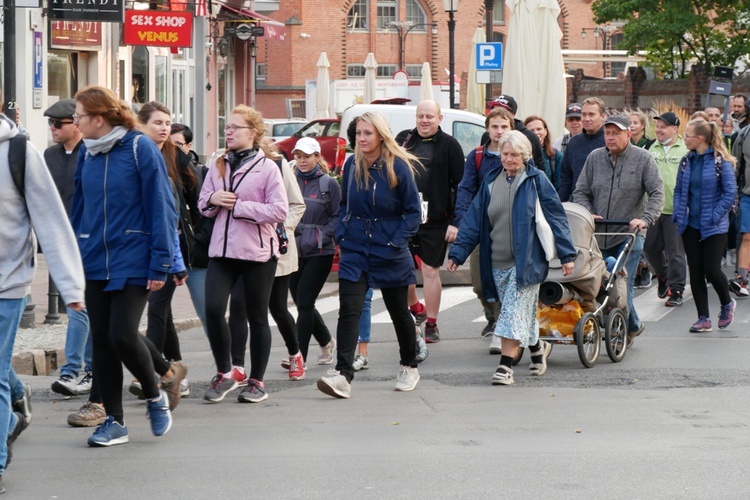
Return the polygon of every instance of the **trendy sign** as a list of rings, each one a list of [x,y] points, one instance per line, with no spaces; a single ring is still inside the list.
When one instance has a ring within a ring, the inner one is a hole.
[[[118,23],[122,22],[124,1],[120,0],[48,0],[47,4],[49,17],[53,20],[84,21],[114,22]]]
[[[184,12],[166,11],[155,11],[129,10],[125,12],[124,41],[126,45],[160,46],[169,47],[192,47],[192,27],[193,21],[192,14]]]

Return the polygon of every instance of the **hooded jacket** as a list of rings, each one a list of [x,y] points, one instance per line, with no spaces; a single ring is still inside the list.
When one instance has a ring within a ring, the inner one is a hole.
[[[71,223],[78,240],[87,280],[107,280],[118,290],[130,279],[164,281],[172,268],[175,249],[177,215],[173,192],[161,152],[151,140],[134,130],[129,130],[106,152],[90,155],[85,144],[79,149],[79,162],[74,178],[76,184],[72,208]]]
[[[576,256],[565,212],[553,186],[547,177],[538,169],[527,163],[526,168],[519,179],[512,205],[512,244],[516,273],[517,286],[527,286],[542,283],[547,277],[549,266],[542,245],[536,232],[535,202],[538,198],[545,217],[553,232],[558,255],[561,263],[573,262]],[[449,259],[459,265],[464,263],[477,245],[480,245],[480,274],[483,292],[488,301],[493,302],[498,301],[498,294],[492,273],[492,248],[488,210],[493,184],[502,170],[495,170],[482,185],[465,216],[456,241],[450,248]]]
[[[211,164],[202,188],[199,203],[199,207],[203,216],[216,218],[209,246],[209,258],[228,258],[259,262],[267,262],[272,258],[279,259],[279,245],[275,229],[276,224],[285,221],[288,210],[288,199],[279,167],[274,161],[266,157],[262,149],[254,155],[244,157],[239,168],[233,174],[227,162],[223,178],[220,176],[215,159]],[[237,194],[237,200],[232,210],[210,204],[209,200],[212,194],[221,189]]]
[[[297,229],[297,246],[300,258],[305,258],[326,255],[333,255],[335,251],[334,237],[338,221],[341,202],[341,188],[336,179],[331,178],[328,182],[328,195],[327,199],[321,194],[321,179],[327,175],[319,169],[311,179],[300,177],[298,170],[296,180],[305,202],[307,208]]]
[[[4,116],[0,114],[0,221],[0,247],[2,251],[0,257],[0,299],[21,299],[30,293],[30,286],[34,278],[36,263],[37,237],[45,249],[45,257],[51,274],[66,304],[84,301],[84,275],[79,251],[62,202],[42,156],[32,143],[28,142],[26,152],[24,197],[19,193],[12,179],[8,160],[9,140],[19,133],[17,126]]]

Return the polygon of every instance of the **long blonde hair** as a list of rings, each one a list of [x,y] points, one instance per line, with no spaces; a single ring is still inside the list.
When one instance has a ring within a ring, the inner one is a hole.
[[[358,118],[358,123],[365,122],[372,125],[383,139],[381,146],[380,159],[386,168],[386,172],[390,188],[393,189],[398,185],[398,180],[394,168],[395,159],[400,158],[408,165],[411,175],[414,176],[414,163],[419,163],[419,159],[397,144],[390,130],[388,123],[382,114],[378,112],[365,112]],[[361,150],[358,143],[355,148],[355,177],[358,188],[368,189],[371,177],[369,173],[369,169],[370,165]]]
[[[727,149],[724,141],[722,129],[713,122],[708,122],[700,118],[689,121],[688,126],[692,126],[696,134],[704,138],[708,146],[713,148],[714,154],[720,156],[731,164],[734,169],[736,160]]]
[[[249,106],[241,104],[231,110],[230,115],[234,114],[241,115],[247,125],[256,131],[256,133],[252,147],[262,149],[267,158],[275,161],[281,158],[277,148],[265,135],[265,125],[261,113]],[[216,165],[219,175],[223,178],[225,174],[225,161],[223,155],[217,158]]]

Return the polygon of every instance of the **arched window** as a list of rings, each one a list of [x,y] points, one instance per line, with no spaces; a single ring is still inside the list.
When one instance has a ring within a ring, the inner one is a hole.
[[[398,21],[398,4],[397,0],[377,0],[377,30],[382,31],[388,30],[391,27],[392,23]]]
[[[410,23],[410,25],[414,27],[412,31],[418,31],[425,32],[427,29],[427,17],[425,12],[418,0],[407,0],[406,7],[406,22]]]
[[[347,29],[351,31],[368,31],[369,27],[368,18],[369,7],[368,6],[368,0],[356,0],[349,11],[347,19]]]

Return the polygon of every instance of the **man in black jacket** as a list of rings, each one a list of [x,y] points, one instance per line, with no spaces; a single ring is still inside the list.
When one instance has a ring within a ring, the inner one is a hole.
[[[532,148],[532,155],[535,166],[544,170],[544,159],[542,146],[536,134],[526,128],[522,120],[515,118],[518,108],[517,103],[513,97],[508,95],[500,95],[495,100],[488,102],[487,106],[490,110],[497,106],[499,106],[509,111],[514,117],[514,130],[520,131],[530,141]],[[481,145],[486,144],[489,139],[489,135],[486,131],[481,138]]]
[[[437,318],[440,306],[442,286],[439,271],[445,259],[448,243],[455,241],[458,231],[454,224],[455,194],[464,171],[464,158],[462,149],[457,140],[440,129],[442,115],[438,103],[432,100],[424,100],[417,105],[416,128],[400,132],[395,140],[420,160],[421,164],[416,165],[416,181],[423,203],[423,222],[410,244],[412,254],[421,258],[425,304],[420,303],[414,284],[409,289],[409,306],[419,325],[426,320],[425,339],[429,344],[439,342],[439,331],[437,327]]]

